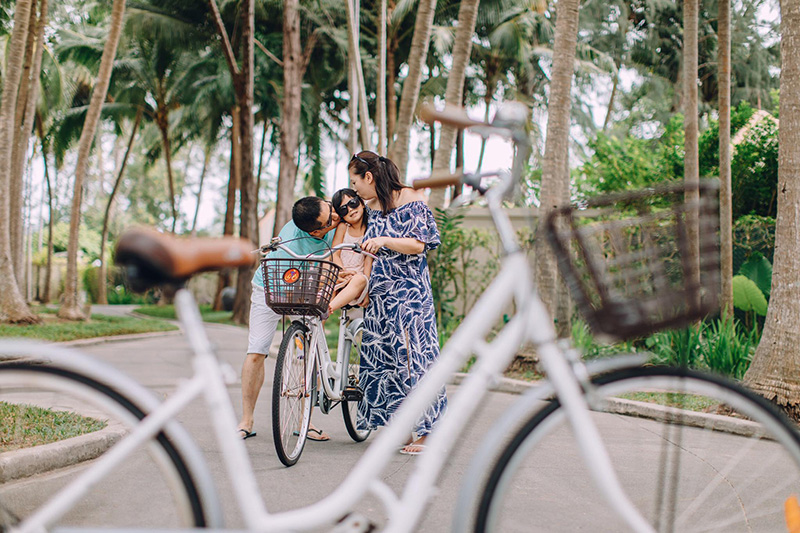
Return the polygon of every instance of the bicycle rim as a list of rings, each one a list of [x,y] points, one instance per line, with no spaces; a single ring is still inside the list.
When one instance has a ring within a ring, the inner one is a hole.
[[[357,420],[358,407],[360,402],[344,400],[341,402],[344,423],[349,436],[356,442],[362,442],[368,438],[371,432],[369,429],[358,429]],[[355,342],[351,343],[348,341],[349,346],[348,353],[348,381],[347,386],[351,388],[359,388],[360,357],[360,351],[362,332],[360,327],[355,336]],[[366,401],[362,398],[361,402]]]
[[[784,502],[791,494],[800,492],[800,440],[789,422],[764,399],[727,380],[680,369],[648,368],[626,370],[599,377],[591,400],[593,416],[618,477],[629,498],[656,531],[778,531],[784,529]],[[555,399],[534,415],[519,429],[499,456],[487,478],[475,518],[475,531],[509,531],[551,530],[627,531],[625,523],[612,511],[592,479],[581,458],[563,407]]]
[[[130,400],[103,384],[86,377],[52,365],[15,361],[0,365],[0,407],[5,413],[2,431],[8,447],[15,458],[0,469],[0,532],[17,526],[89,467],[116,442],[123,438],[146,414]],[[204,527],[206,522],[202,503],[191,475],[180,453],[164,434],[160,433],[98,482],[70,509],[51,525],[76,528],[153,528]],[[79,427],[85,434],[31,447],[50,434],[59,433],[65,438],[74,427]]]
[[[288,329],[283,340],[277,357],[274,377],[272,413],[273,438],[277,454],[282,463],[287,466],[293,466],[301,455],[306,439],[313,399],[310,391],[305,382],[306,367],[310,351],[308,339],[306,335],[307,329],[302,323],[294,322]]]

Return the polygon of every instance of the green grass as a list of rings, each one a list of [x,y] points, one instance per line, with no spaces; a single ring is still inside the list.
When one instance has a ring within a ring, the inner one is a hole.
[[[0,324],[0,337],[23,337],[58,342],[97,337],[161,331],[169,331],[177,329],[174,325],[162,321],[129,317],[119,317],[94,314],[89,320],[82,322],[67,321],[59,319],[49,311],[43,311],[39,316],[44,320],[41,324],[25,325]]]
[[[157,318],[170,319],[177,319],[175,309],[173,305],[149,305],[136,308],[134,312]],[[210,305],[200,305],[201,316],[205,322],[236,325],[232,319],[232,312],[228,311],[213,311]]]
[[[678,408],[691,411],[702,412],[706,411],[711,407],[719,405],[719,401],[712,398],[701,396],[685,394],[657,392],[636,392],[619,395],[620,398]]]
[[[0,452],[35,446],[70,438],[102,429],[106,426],[105,422],[64,411],[53,411],[29,405],[22,405],[0,402]]]

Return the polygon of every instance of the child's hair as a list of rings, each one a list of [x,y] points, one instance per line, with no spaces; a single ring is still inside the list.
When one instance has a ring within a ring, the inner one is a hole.
[[[360,198],[355,190],[348,188],[344,188],[335,192],[331,200],[332,205],[337,214],[343,219],[345,217],[339,212],[345,195],[351,198],[357,199],[364,209],[362,215],[361,225],[366,229],[368,225],[368,220],[367,209],[362,199]]]
[[[373,174],[377,198],[384,216],[395,208],[393,196],[393,193],[407,187],[401,183],[399,171],[398,167],[389,159],[370,151],[362,151],[352,157],[348,165],[348,169],[353,168],[358,175],[364,176],[368,171]]]

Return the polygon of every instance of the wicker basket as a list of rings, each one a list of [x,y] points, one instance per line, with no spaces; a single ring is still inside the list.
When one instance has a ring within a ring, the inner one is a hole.
[[[720,282],[718,183],[714,179],[694,185],[675,184],[629,193],[603,196],[581,204],[558,208],[549,214],[546,226],[548,239],[554,248],[560,270],[579,309],[594,332],[607,340],[618,340],[639,337],[661,329],[680,327],[718,310]],[[698,233],[699,248],[691,251],[689,233],[694,227]]]
[[[305,315],[322,316],[326,313],[333,294],[340,267],[333,262],[317,260],[277,259],[266,258],[261,260],[265,286],[266,304],[278,314],[287,315]]]

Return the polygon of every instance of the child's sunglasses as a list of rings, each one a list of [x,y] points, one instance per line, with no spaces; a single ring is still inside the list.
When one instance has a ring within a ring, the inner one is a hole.
[[[353,198],[336,208],[336,211],[339,216],[342,217],[346,216],[349,210],[357,208],[361,205],[361,200],[358,198]]]

